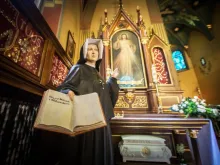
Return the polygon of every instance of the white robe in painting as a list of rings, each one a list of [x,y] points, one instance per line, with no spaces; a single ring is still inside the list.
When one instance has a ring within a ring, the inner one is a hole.
[[[141,69],[139,61],[136,54],[135,55],[136,50],[136,46],[130,41],[132,40],[124,39],[119,39],[113,44],[113,48],[116,50],[119,50],[120,48],[120,52],[115,56],[114,63],[114,68],[118,68],[119,70],[120,76],[119,74],[119,79],[124,76],[128,76],[133,79],[135,79],[135,77],[139,77],[143,75]]]

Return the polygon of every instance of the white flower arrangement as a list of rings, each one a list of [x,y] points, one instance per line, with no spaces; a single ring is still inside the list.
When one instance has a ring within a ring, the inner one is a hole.
[[[215,129],[216,135],[220,137],[220,105],[215,106],[211,105],[207,106],[206,101],[203,99],[198,98],[200,97],[194,96],[194,98],[188,98],[190,97],[184,98],[183,98],[179,104],[175,104],[170,108],[172,111],[177,112],[184,114],[185,114],[186,119],[188,117],[199,117],[208,118],[212,121],[214,129]]]
[[[204,99],[200,99],[198,96],[194,96],[194,98],[183,98],[179,104],[174,104],[170,109],[175,112],[183,113],[187,116],[185,117],[192,116],[196,117],[203,116],[205,118],[215,119],[219,117],[220,115],[218,109],[208,108],[205,100]]]

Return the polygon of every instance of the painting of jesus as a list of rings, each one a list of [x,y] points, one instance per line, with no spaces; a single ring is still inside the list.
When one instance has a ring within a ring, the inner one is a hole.
[[[123,30],[118,32],[113,35],[112,40],[112,62],[113,68],[118,68],[119,70],[119,83],[120,87],[124,88],[139,87],[145,87],[146,85],[145,76],[143,68],[143,60],[141,55],[141,51],[138,38],[135,33],[132,32],[127,30]]]

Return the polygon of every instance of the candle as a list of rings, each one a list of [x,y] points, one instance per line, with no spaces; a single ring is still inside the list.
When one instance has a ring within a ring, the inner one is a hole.
[[[157,83],[157,74],[155,65],[153,63],[152,68],[152,74],[153,82],[156,83]]]
[[[142,17],[143,18],[141,14],[140,16],[140,21],[142,21]]]
[[[138,5],[136,9],[138,10],[136,11],[140,10],[139,6]]]
[[[104,12],[107,13],[107,9],[105,9]]]

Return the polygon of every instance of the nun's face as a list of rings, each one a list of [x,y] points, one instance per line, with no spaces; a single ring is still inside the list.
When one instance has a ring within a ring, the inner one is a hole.
[[[98,60],[99,54],[99,53],[97,45],[93,44],[89,44],[87,50],[87,56],[86,57],[87,61],[94,62],[96,62]]]

